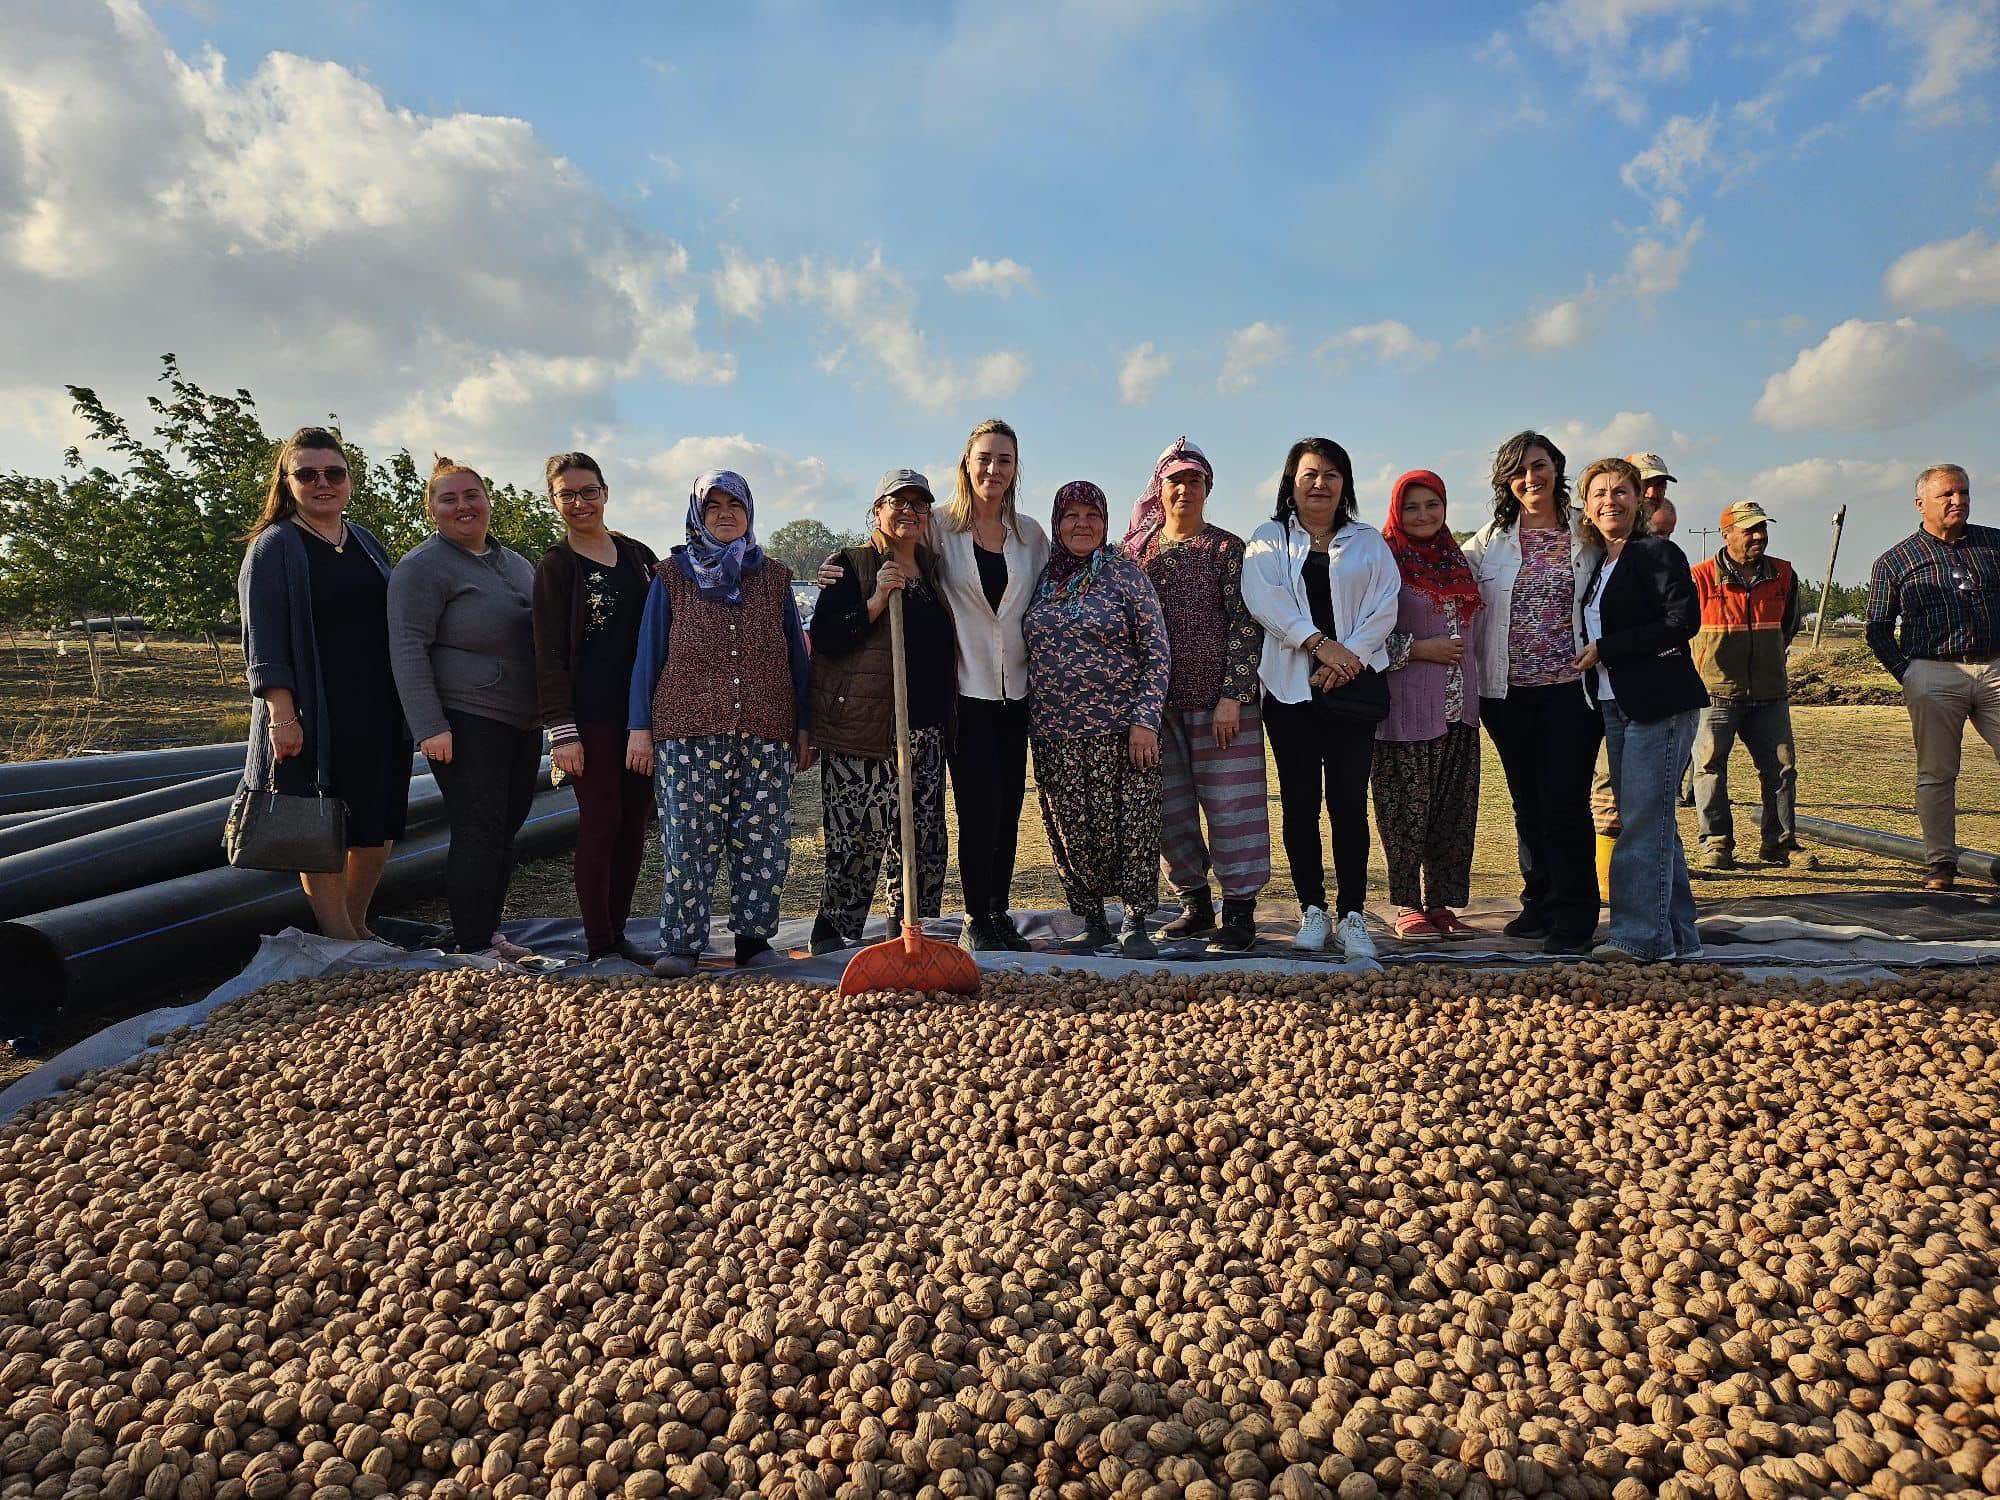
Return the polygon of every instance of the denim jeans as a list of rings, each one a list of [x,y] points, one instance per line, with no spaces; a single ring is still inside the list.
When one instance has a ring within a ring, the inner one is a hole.
[[[1699,712],[1694,754],[1695,798],[1703,847],[1727,851],[1734,849],[1733,822],[1728,787],[1728,761],[1735,741],[1740,738],[1759,776],[1762,807],[1760,847],[1763,851],[1796,848],[1796,759],[1789,703],[1784,699],[1757,701],[1712,698],[1710,707]]]
[[[1648,961],[1697,955],[1701,947],[1696,927],[1696,911],[1676,817],[1676,795],[1682,767],[1688,763],[1698,711],[1688,710],[1648,724],[1627,719],[1614,701],[1605,700],[1601,709],[1622,824],[1611,862],[1609,943]]]

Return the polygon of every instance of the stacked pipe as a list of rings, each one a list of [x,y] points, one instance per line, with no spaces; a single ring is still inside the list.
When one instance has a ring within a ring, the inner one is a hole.
[[[241,744],[0,767],[0,806],[41,815],[0,830],[0,1016],[0,1035],[36,1037],[91,1011],[152,1000],[181,988],[189,971],[252,952],[259,935],[311,920],[297,875],[236,869],[223,864],[221,833],[245,753]],[[412,781],[406,836],[393,851],[379,891],[382,901],[407,901],[440,890],[449,840],[436,778],[424,773]],[[544,760],[536,798],[516,846],[524,859],[557,853],[575,841],[575,803],[569,790],[550,790],[549,764]],[[101,768],[104,781],[88,780],[91,768]]]

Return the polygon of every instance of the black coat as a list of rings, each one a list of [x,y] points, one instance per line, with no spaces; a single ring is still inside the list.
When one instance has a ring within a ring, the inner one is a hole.
[[[1707,707],[1710,699],[1693,660],[1689,644],[1700,625],[1699,599],[1685,554],[1669,539],[1641,535],[1626,542],[1600,602],[1602,633],[1596,644],[1621,713],[1635,722],[1651,723],[1685,711]],[[1606,559],[1600,551],[1583,597],[1586,603],[1596,594]],[[1585,674],[1585,691],[1596,702],[1596,673]],[[1584,638],[1580,605],[1576,621],[1579,649],[1590,643]]]

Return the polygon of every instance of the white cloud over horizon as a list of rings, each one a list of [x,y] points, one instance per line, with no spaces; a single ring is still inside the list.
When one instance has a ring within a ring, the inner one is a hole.
[[[967,266],[959,271],[947,274],[944,280],[952,290],[960,292],[982,292],[1009,299],[1015,291],[1031,292],[1035,290],[1035,279],[1032,269],[1007,258],[994,262],[981,257],[974,257]]]
[[[1170,356],[1157,351],[1152,341],[1145,341],[1125,351],[1118,374],[1118,385],[1121,403],[1128,406],[1145,406],[1158,386],[1172,371],[1174,362]]]
[[[1898,307],[1921,311],[1958,307],[2000,305],[2000,242],[1990,242],[1983,231],[1974,229],[1957,238],[1933,242],[1908,251],[1891,265],[1883,277],[1883,293]]]
[[[1791,366],[1769,377],[1751,415],[1759,424],[1779,431],[1860,429],[1884,430],[1915,421],[1966,398],[1993,380],[1995,372],[1978,368],[1957,349],[1943,330],[1905,317],[1889,323],[1854,318],[1837,325],[1818,346],[1801,351]]]
[[[1222,395],[1240,394],[1253,388],[1261,372],[1285,357],[1289,351],[1289,336],[1285,327],[1260,320],[1231,334],[1227,342],[1224,361],[1215,388]]]
[[[1378,363],[1423,364],[1435,359],[1441,351],[1440,343],[1419,337],[1407,324],[1397,320],[1383,320],[1373,323],[1351,327],[1322,341],[1316,352],[1321,359],[1339,359],[1342,355],[1352,353],[1371,354]]]

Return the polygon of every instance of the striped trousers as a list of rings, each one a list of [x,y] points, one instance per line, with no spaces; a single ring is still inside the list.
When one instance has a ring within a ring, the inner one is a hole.
[[[1270,844],[1263,727],[1256,705],[1242,706],[1239,735],[1229,749],[1217,749],[1212,736],[1213,710],[1167,709],[1161,723],[1161,851],[1169,883],[1183,898],[1206,890],[1211,869],[1226,900],[1253,900],[1270,878]]]

